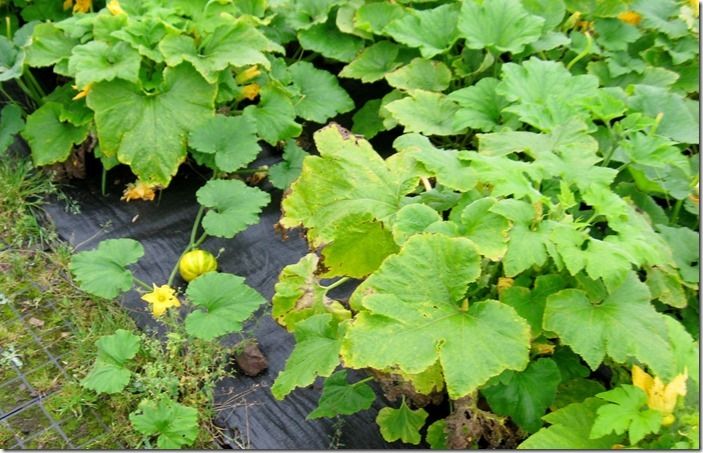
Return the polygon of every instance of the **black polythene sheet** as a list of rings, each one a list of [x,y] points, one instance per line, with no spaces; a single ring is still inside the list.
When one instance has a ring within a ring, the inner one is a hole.
[[[374,420],[381,405],[378,398],[371,409],[347,417],[306,421],[305,417],[318,405],[323,379],[318,379],[312,387],[296,389],[283,401],[275,400],[270,391],[271,384],[282,369],[294,346],[294,338],[271,319],[269,302],[244,329],[256,338],[269,363],[268,371],[254,378],[239,374],[220,380],[215,389],[216,424],[225,429],[228,446],[233,448],[280,449],[324,449],[331,448],[376,449],[398,447],[402,445],[385,443]],[[198,206],[194,192],[206,181],[193,172],[183,171],[154,202],[133,201],[128,203],[120,201],[121,191],[127,181],[111,179],[107,196],[101,195],[97,180],[79,182],[64,190],[71,202],[55,200],[44,208],[61,238],[75,246],[77,251],[94,249],[105,238],[132,238],[142,243],[146,254],[132,269],[137,277],[148,283],[164,284],[174,264],[187,243]],[[298,232],[292,231],[286,241],[273,229],[280,216],[280,191],[272,189],[272,201],[262,214],[260,221],[230,240],[210,238],[201,247],[216,254],[223,249],[219,258],[220,270],[242,276],[270,302],[277,277],[284,266],[298,261],[308,250],[307,244]],[[137,292],[131,291],[119,299],[142,330],[161,330]],[[233,344],[241,338],[236,334],[224,339],[226,344]],[[336,294],[350,293],[351,285],[342,285]],[[348,376],[354,381],[364,376],[352,371]],[[70,204],[79,208],[80,213],[71,213]]]

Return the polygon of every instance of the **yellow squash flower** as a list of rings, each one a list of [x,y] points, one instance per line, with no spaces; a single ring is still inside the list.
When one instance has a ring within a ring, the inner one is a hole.
[[[76,0],[74,5],[73,6],[73,13],[86,13],[90,11],[92,7],[92,0]],[[65,7],[65,2],[64,5]]]
[[[633,385],[643,390],[647,396],[647,404],[650,409],[656,410],[662,413],[662,425],[667,426],[673,423],[675,419],[673,412],[675,408],[678,396],[685,396],[686,390],[687,371],[675,377],[670,383],[666,385],[657,377],[653,377],[636,365],[632,367],[632,377]]]
[[[243,84],[256,77],[262,73],[256,64],[255,66],[252,66],[238,74],[235,78],[236,83]]]
[[[92,88],[92,83],[89,83],[77,94],[71,99],[76,100],[78,100],[82,98],[86,97]],[[75,85],[71,86],[76,90],[79,88]]]
[[[107,4],[106,6],[109,12],[113,15],[127,14],[121,6],[118,0],[110,0]]]
[[[174,289],[167,285],[163,285],[158,287],[153,283],[153,291],[142,296],[142,299],[152,305],[152,312],[155,318],[164,314],[167,309],[173,307],[178,307],[181,305],[179,299],[176,297]]]
[[[71,8],[72,8],[73,4],[73,0],[65,0],[63,4],[63,10],[67,10]]]
[[[242,92],[242,97],[245,98],[249,100],[254,100],[259,94],[260,90],[260,86],[256,83],[252,83],[243,87]]]
[[[155,191],[158,185],[146,183],[138,179],[135,183],[128,183],[120,199],[128,202],[134,200],[141,200],[152,201],[155,197]]]
[[[640,23],[642,16],[638,13],[634,11],[624,11],[617,16],[622,21],[631,25],[636,26]]]

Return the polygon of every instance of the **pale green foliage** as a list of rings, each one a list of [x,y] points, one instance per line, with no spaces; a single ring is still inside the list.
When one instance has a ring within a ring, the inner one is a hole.
[[[202,221],[203,228],[211,236],[230,238],[257,222],[262,208],[270,202],[270,195],[257,188],[250,187],[238,180],[222,180],[214,179],[209,181],[197,191],[196,195],[199,203],[203,206],[209,208]]]
[[[194,337],[209,340],[225,334],[241,331],[243,322],[251,316],[265,301],[259,293],[247,285],[242,277],[224,273],[211,272],[202,275],[191,282],[186,292],[188,299],[198,308],[187,316],[185,320],[186,332]]]
[[[526,365],[529,339],[529,327],[511,308],[494,301],[468,302],[468,308],[463,308],[462,299],[467,285],[479,276],[478,256],[470,241],[462,238],[453,239],[431,234],[421,234],[410,238],[404,245],[399,254],[386,259],[379,270],[370,277],[356,290],[352,300],[364,307],[348,330],[342,350],[342,356],[346,365],[357,368],[370,367],[381,369],[396,366],[402,371],[412,374],[421,372],[440,360],[448,392],[451,398],[458,398],[473,391],[492,377],[507,369],[521,369]],[[406,279],[423,284],[409,285],[402,283]],[[386,340],[380,344],[375,339],[381,336]]]
[[[204,80],[187,62],[174,68],[168,68],[164,73],[164,80],[156,94],[146,94],[134,84],[121,80],[96,83],[87,98],[88,106],[95,111],[95,119],[101,150],[107,156],[116,156],[120,162],[130,165],[135,174],[146,182],[167,185],[186,156],[185,138],[189,132],[213,115],[215,89]]]
[[[161,449],[178,449],[184,446],[191,445],[198,435],[198,413],[197,409],[183,405],[169,399],[164,398],[157,401],[145,400],[140,404],[138,410],[130,414],[129,418],[135,429],[146,436],[157,436],[157,446]]]
[[[256,123],[248,117],[227,117],[218,115],[207,120],[189,134],[189,145],[204,154],[214,155],[215,164],[219,170],[229,172],[237,170],[247,165],[255,159],[261,149],[258,143]]]
[[[610,403],[598,407],[597,416],[591,430],[590,438],[599,438],[611,433],[620,434],[628,432],[631,446],[635,444],[650,433],[656,433],[661,425],[662,416],[660,412],[650,409],[645,409],[647,398],[643,390],[630,385],[624,384],[610,391],[599,393],[597,397]]]
[[[22,132],[22,136],[27,140],[31,147],[34,161],[37,165],[45,165],[65,161],[69,156],[74,145],[82,142],[88,134],[89,128],[85,126],[77,126],[68,121],[62,121],[60,117],[62,108],[60,104],[52,102],[48,102],[27,117],[26,126]]]
[[[339,350],[341,346],[341,331],[345,328],[335,320],[331,314],[317,314],[297,323],[295,332],[296,346],[286,363],[285,369],[279,373],[271,388],[273,395],[278,399],[282,399],[297,387],[302,387],[312,384],[317,376],[329,377],[339,363]]]
[[[625,362],[628,358],[633,357],[650,366],[657,375],[670,375],[672,352],[667,336],[665,318],[649,303],[650,295],[646,285],[638,280],[634,274],[629,274],[625,281],[611,292],[604,300],[590,300],[586,292],[576,289],[565,289],[549,296],[545,307],[543,327],[560,335],[561,341],[583,357],[592,369],[596,369],[606,355],[619,362]]]
[[[25,125],[21,115],[22,111],[20,107],[15,104],[7,104],[0,112],[0,156],[4,153],[7,148],[11,145],[14,140],[14,135],[21,131]]]
[[[377,416],[376,421],[380,428],[383,438],[388,442],[399,440],[408,443],[416,445],[420,443],[421,437],[419,431],[428,415],[424,409],[413,410],[408,407],[404,400],[398,409],[387,407],[380,410]]]
[[[81,382],[82,386],[100,393],[116,393],[122,391],[128,384],[132,373],[126,366],[129,360],[136,355],[140,347],[140,338],[125,330],[119,329],[112,335],[103,336],[96,341],[97,351],[96,360],[91,371]]]
[[[133,280],[132,273],[127,269],[128,265],[136,263],[144,254],[144,250],[141,244],[131,239],[113,239],[102,241],[95,250],[81,252],[74,255],[71,261],[70,268],[81,289],[89,293],[102,298],[111,299],[132,288]]]
[[[466,38],[467,47],[480,49],[487,48],[496,53],[505,52],[517,53],[523,50],[524,46],[538,40],[545,19],[527,13],[519,0],[494,0],[482,3],[471,1],[463,2],[458,24],[458,28],[462,36]]]
[[[605,402],[596,398],[589,398],[581,402],[572,404],[544,416],[543,420],[552,425],[541,429],[519,445],[519,449],[590,449],[594,450],[605,449],[610,449],[621,440],[621,436],[609,435],[592,439],[590,431],[596,417],[596,412]]]
[[[369,408],[375,399],[376,396],[372,388],[367,384],[359,382],[351,384],[347,382],[347,371],[337,371],[325,380],[321,397],[317,408],[308,415],[306,419],[315,419],[325,417],[332,417],[338,415],[349,415]]]

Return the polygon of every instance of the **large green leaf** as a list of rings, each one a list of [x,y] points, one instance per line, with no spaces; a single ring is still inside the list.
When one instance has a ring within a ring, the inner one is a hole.
[[[391,442],[401,440],[406,443],[417,445],[421,440],[420,429],[423,427],[428,414],[424,409],[413,410],[409,408],[404,399],[399,408],[395,408],[385,407],[379,411],[375,421],[379,426],[383,437],[387,442]]]
[[[302,170],[302,164],[305,157],[309,154],[293,140],[288,140],[285,145],[283,156],[283,161],[273,165],[269,169],[268,176],[270,181],[274,187],[284,190],[294,181],[299,177]]]
[[[546,274],[538,276],[535,280],[533,290],[527,288],[515,285],[508,288],[503,291],[500,296],[501,302],[513,307],[520,316],[527,320],[530,325],[532,337],[536,339],[542,332],[543,315],[547,297],[552,294],[562,289],[566,286],[566,282],[562,276],[557,274]]]
[[[347,370],[341,370],[336,372],[326,379],[323,388],[321,396],[317,408],[306,417],[308,420],[326,417],[330,418],[339,415],[349,415],[369,408],[372,404],[376,397],[372,388],[367,384],[361,381],[351,384],[347,382]]]
[[[185,321],[186,332],[194,337],[209,340],[225,334],[241,331],[243,322],[251,316],[258,307],[266,301],[259,293],[247,285],[242,277],[225,273],[209,272],[198,277],[189,284],[186,293],[189,300],[198,308],[188,315]]]
[[[128,384],[132,373],[126,366],[128,361],[134,357],[140,348],[140,338],[130,332],[123,329],[117,329],[113,335],[102,336],[96,341],[97,351],[97,356],[93,367],[89,374],[81,381],[81,385],[98,393],[116,393],[122,391]]]
[[[404,185],[402,181],[373,149],[367,141],[351,134],[334,123],[316,132],[314,137],[320,156],[310,156],[305,158],[300,178],[291,185],[291,191],[282,202],[284,215],[279,223],[286,228],[293,228],[301,225],[308,229],[308,239],[314,244],[321,244],[334,239],[334,224],[343,217],[353,214],[369,213],[376,219],[384,222],[394,215],[399,208],[402,196],[414,188],[409,184]]]
[[[14,142],[16,134],[22,130],[25,126],[24,120],[22,118],[22,109],[16,104],[7,104],[0,111],[0,156],[4,153],[7,148]]]
[[[409,64],[401,67],[385,75],[387,82],[393,87],[404,90],[410,90],[419,89],[429,91],[442,91],[448,88],[452,78],[452,74],[449,68],[443,63],[439,61],[417,58],[412,60]]]
[[[699,103],[676,94],[664,88],[645,85],[636,85],[634,94],[629,101],[630,107],[653,117],[662,114],[661,121],[657,129],[657,133],[683,143],[699,144]]]
[[[454,127],[454,116],[459,108],[444,94],[417,89],[410,92],[410,96],[388,103],[385,107],[399,123],[405,127],[405,132],[418,132],[427,135],[438,135],[443,136],[452,135],[457,132]]]
[[[377,269],[385,258],[398,250],[391,233],[382,223],[374,220],[370,213],[359,213],[346,216],[335,223],[335,239],[324,247],[322,254],[324,267],[328,270],[323,275],[327,277],[338,276],[347,276],[355,278],[363,278]]]
[[[257,128],[253,119],[244,116],[228,117],[218,115],[207,120],[189,134],[189,145],[201,153],[213,154],[217,168],[225,172],[232,172],[240,169],[253,161],[257,156],[261,149],[258,143]]]
[[[339,363],[339,352],[342,340],[343,326],[336,322],[331,314],[319,314],[297,323],[295,332],[296,346],[288,359],[284,370],[280,372],[270,389],[275,398],[282,399],[297,387],[304,387],[313,383],[317,376],[329,377]]]
[[[700,241],[699,233],[688,228],[684,227],[669,227],[665,225],[657,225],[657,228],[668,244],[671,248],[674,260],[684,281],[694,283],[698,283],[699,279],[700,266],[698,249]]]
[[[507,63],[502,67],[503,79],[496,87],[496,92],[514,104],[504,110],[517,114],[522,121],[546,132],[564,123],[570,118],[586,119],[587,115],[582,105],[584,100],[593,97],[597,91],[598,79],[590,75],[580,75],[574,76],[566,69],[562,63],[551,61],[543,61],[533,57],[519,65],[515,63]]]
[[[353,20],[355,27],[372,34],[383,34],[383,30],[388,23],[404,15],[404,10],[402,6],[396,3],[384,2],[375,2],[371,3],[363,3],[356,11]]]
[[[461,213],[461,217],[462,231],[464,235],[473,241],[479,253],[494,261],[498,261],[507,253],[508,232],[510,225],[507,219],[501,215],[489,211],[495,204],[497,200],[487,197],[475,201],[465,207]]]
[[[230,66],[243,67],[253,65],[260,65],[267,68],[271,65],[265,54],[271,52],[283,52],[283,47],[269,39],[244,18],[235,19],[230,16],[224,23],[208,33],[199,45],[190,36],[174,34],[169,34],[160,42],[159,47],[165,58],[166,62],[169,66],[175,66],[184,61],[189,61],[205,79],[212,83],[216,82],[219,72]]]
[[[524,371],[520,372],[506,371],[498,378],[498,382],[481,390],[493,411],[500,415],[508,415],[524,430],[529,433],[535,432],[542,427],[541,417],[554,400],[561,377],[559,370],[555,362],[551,359],[543,358],[530,363]]]
[[[26,61],[28,65],[35,67],[41,67],[53,65],[69,58],[74,47],[79,44],[79,40],[68,36],[53,23],[43,23],[35,26],[32,35],[31,43],[27,49]]]
[[[520,53],[526,45],[535,41],[540,37],[544,20],[543,18],[528,13],[522,5],[520,0],[492,0],[481,3],[473,1],[463,1],[458,23],[458,28],[462,37],[466,38],[466,44],[468,48],[479,49],[489,49],[498,55],[503,52]]]
[[[18,49],[11,40],[4,36],[0,36],[0,82],[3,82],[21,77],[24,69],[26,53],[23,49]]]
[[[429,173],[425,176],[434,176],[440,184],[459,191],[466,192],[474,188],[478,177],[470,166],[469,151],[460,151],[440,149],[435,147],[426,136],[415,133],[399,136],[393,143],[393,147],[402,153],[409,154]]]
[[[156,93],[145,93],[138,86],[123,80],[96,83],[87,97],[88,106],[95,111],[95,119],[101,150],[107,156],[116,156],[120,162],[131,166],[133,172],[144,182],[167,185],[186,156],[186,139],[189,132],[214,115],[213,111],[216,86],[208,84],[188,63],[172,68],[164,70],[164,80]]]
[[[425,204],[417,203],[404,206],[400,209],[393,224],[392,232],[395,241],[400,245],[404,244],[412,235],[426,231],[428,227],[442,221],[441,215],[435,210]]]
[[[92,83],[103,81],[109,81],[117,78],[135,83],[139,81],[139,71],[142,57],[126,43],[120,42],[115,45],[110,45],[101,41],[90,41],[73,49],[68,65],[69,72],[75,76],[76,84],[82,88]]]
[[[668,341],[664,316],[658,313],[650,303],[650,294],[646,285],[638,280],[636,274],[630,273],[621,285],[613,290],[604,300],[590,300],[586,292],[578,289],[565,289],[549,296],[545,307],[543,327],[558,334],[562,343],[568,345],[586,361],[592,369],[596,369],[607,355],[618,362],[624,362],[633,357],[651,367],[657,375],[669,375],[672,367],[672,351]]]
[[[359,79],[366,83],[374,82],[383,79],[386,74],[397,68],[406,62],[409,52],[403,47],[389,41],[380,41],[364,49],[360,54],[341,70],[338,76]]]
[[[609,450],[622,440],[622,436],[609,435],[595,439],[590,439],[590,431],[596,417],[596,410],[606,402],[595,398],[588,398],[582,402],[569,405],[542,418],[552,426],[543,428],[520,444],[518,449],[534,449],[538,450],[551,449],[561,450],[568,449]]]
[[[143,16],[136,19],[128,15],[126,24],[123,23],[117,30],[111,32],[110,36],[130,44],[139,54],[159,63],[163,62],[164,58],[158,47],[158,45],[165,36],[167,32],[167,28],[163,21],[156,17],[148,16]],[[115,18],[125,17],[124,16],[111,16]]]
[[[130,414],[129,418],[134,428],[143,435],[150,436],[158,436],[156,445],[161,449],[179,449],[184,446],[189,446],[195,441],[198,435],[198,410],[178,403],[169,399],[163,398],[157,402],[147,399],[143,400],[139,405],[138,410]]]
[[[214,179],[209,181],[195,193],[198,201],[202,206],[209,208],[202,221],[203,228],[207,234],[218,237],[231,238],[248,227],[258,222],[260,212],[270,201],[270,195],[254,187],[250,187],[238,180],[222,180]]]
[[[496,87],[500,81],[490,78],[484,78],[474,85],[460,89],[449,94],[449,99],[457,104],[459,108],[455,114],[453,124],[454,129],[459,131],[468,127],[484,131],[491,131],[495,130],[499,127],[500,123],[501,110],[509,104],[504,98],[496,93]]]
[[[296,110],[290,98],[282,88],[268,84],[262,88],[260,93],[261,99],[258,105],[251,105],[246,107],[243,111],[243,116],[247,116],[253,118],[256,122],[259,135],[267,142],[272,145],[276,145],[278,142],[296,137],[300,134],[302,128],[299,124],[295,122],[296,114]]]
[[[288,68],[294,84],[300,90],[300,94],[294,101],[296,113],[302,118],[319,123],[323,123],[337,114],[347,112],[354,108],[354,102],[339,84],[335,76],[326,71],[318,69],[309,62],[302,61],[293,64]]]
[[[299,31],[298,34],[299,43],[302,48],[316,52],[328,58],[334,59],[339,61],[348,62],[352,61],[356,56],[364,47],[364,41],[357,37],[346,33],[342,33],[332,21],[325,22],[327,23],[314,25],[308,29]]]
[[[109,239],[101,242],[97,249],[78,253],[71,258],[70,269],[82,290],[93,295],[107,299],[111,299],[131,289],[133,282],[132,273],[127,269],[128,265],[136,263],[144,254],[144,249],[140,243],[131,239]]]
[[[327,19],[331,8],[336,5],[345,2],[342,0],[298,0],[290,6],[292,10],[286,16],[287,21],[294,29],[306,29],[315,24],[324,23]]]
[[[431,58],[448,50],[459,36],[456,29],[458,16],[458,4],[452,3],[431,9],[421,10],[407,10],[405,14],[399,18],[392,21],[382,31],[400,43],[419,49],[423,57]]]
[[[21,133],[31,147],[34,164],[39,166],[62,162],[68,159],[74,146],[84,141],[89,131],[88,125],[77,126],[67,121],[62,121],[60,117],[63,111],[62,105],[54,102],[48,102],[28,116],[25,128]]]
[[[480,275],[479,257],[470,240],[423,233],[409,238],[399,253],[386,259],[378,270],[359,286],[352,297],[352,306],[363,307],[348,330],[342,349],[342,355],[346,365],[355,368],[370,368],[383,369],[397,366],[404,373],[417,374],[431,366],[439,359],[450,397],[455,399],[473,391],[492,377],[508,369],[518,370],[525,367],[528,360],[529,338],[529,326],[512,308],[496,301],[466,302],[464,298],[469,283],[476,280]]]

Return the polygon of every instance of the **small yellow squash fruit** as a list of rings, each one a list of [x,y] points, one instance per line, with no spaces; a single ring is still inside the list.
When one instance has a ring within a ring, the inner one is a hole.
[[[184,254],[179,261],[179,272],[181,276],[185,281],[189,282],[203,274],[217,270],[217,262],[214,256],[205,250],[195,249]]]

